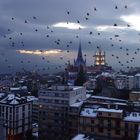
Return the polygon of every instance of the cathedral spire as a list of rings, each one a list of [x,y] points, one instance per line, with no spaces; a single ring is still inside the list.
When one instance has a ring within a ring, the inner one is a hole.
[[[81,39],[79,45],[79,46],[77,59],[83,59],[82,54],[81,43]]]
[[[84,61],[82,54],[81,41],[79,43],[78,53],[76,61],[75,62],[74,60],[75,66],[85,65],[86,61]]]

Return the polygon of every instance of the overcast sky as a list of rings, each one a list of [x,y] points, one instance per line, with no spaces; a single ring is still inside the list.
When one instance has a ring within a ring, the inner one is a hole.
[[[72,64],[73,60],[77,56],[77,52],[80,39],[84,56],[86,53],[87,65],[94,65],[94,55],[98,45],[101,49],[106,51],[106,62],[114,68],[119,69],[125,69],[128,67],[140,65],[139,61],[140,35],[140,0],[0,0],[0,73],[9,72],[21,71],[23,68],[29,70],[37,70],[41,72],[50,72],[59,71],[64,68],[65,64],[69,59]]]

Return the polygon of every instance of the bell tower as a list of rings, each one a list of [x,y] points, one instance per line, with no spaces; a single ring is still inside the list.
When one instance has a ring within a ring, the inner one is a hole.
[[[101,51],[100,47],[96,52],[95,55],[95,65],[98,66],[105,66],[106,65],[105,58],[105,51]]]

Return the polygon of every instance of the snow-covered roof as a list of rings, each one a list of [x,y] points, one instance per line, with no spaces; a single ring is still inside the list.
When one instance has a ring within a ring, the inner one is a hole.
[[[134,76],[140,76],[140,73],[138,73]]]
[[[38,137],[38,132],[35,132],[31,134],[33,135],[31,136]]]
[[[138,122],[140,122],[140,113],[136,112],[131,112],[128,116],[124,117],[124,121]]]
[[[85,134],[78,134],[73,138],[70,140],[94,140],[94,138],[90,138],[89,136],[85,136]]]
[[[97,117],[97,109],[91,108],[83,108],[80,114],[81,116],[88,117],[93,117],[93,118]]]
[[[24,83],[24,80],[20,80],[20,81],[17,82],[19,83]]]
[[[107,77],[113,77],[113,75],[107,72],[102,72],[101,75]]]
[[[112,109],[104,108],[100,108],[96,111],[100,112],[104,112],[117,113],[122,113],[123,111],[124,110],[116,109]]]
[[[27,97],[21,97],[13,93],[11,93],[9,94],[3,98],[0,102],[0,103],[4,103],[8,105],[12,104],[10,105],[16,105],[22,103],[28,102],[31,100],[27,100]]]
[[[86,97],[87,98],[91,97],[91,94],[88,94],[87,92]]]
[[[83,103],[83,101],[79,101],[81,102],[76,102],[76,103],[69,105],[72,107],[78,107],[82,105]]]
[[[27,86],[23,86],[21,87],[11,87],[10,90],[12,91],[23,90],[27,90]]]
[[[136,94],[140,94],[140,91],[133,91],[130,93]]]
[[[39,99],[34,96],[27,96],[27,101],[32,101],[37,100]]]
[[[91,98],[100,99],[109,100],[118,101],[127,102],[127,100],[117,99],[119,98],[113,98],[102,96],[91,96]]]
[[[20,103],[16,100],[18,99],[13,99],[9,104],[18,104]]]
[[[0,97],[1,99],[4,95],[5,96],[6,93],[0,93]]]

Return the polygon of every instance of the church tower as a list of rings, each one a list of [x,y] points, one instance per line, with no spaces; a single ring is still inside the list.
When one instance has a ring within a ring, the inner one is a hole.
[[[83,66],[84,68],[86,65],[86,58],[84,61],[82,54],[81,42],[80,41],[79,46],[77,58],[78,59],[74,60],[74,66],[77,67]]]
[[[97,52],[95,54],[95,65],[98,66],[105,66],[106,65],[105,58],[105,51],[101,51],[100,47]]]

